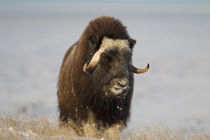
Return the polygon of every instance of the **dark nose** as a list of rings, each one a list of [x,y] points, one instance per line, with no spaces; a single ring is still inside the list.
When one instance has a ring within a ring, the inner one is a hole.
[[[119,86],[123,88],[127,86],[127,84],[128,84],[126,79],[120,79],[117,83]]]
[[[121,87],[126,87],[127,85],[127,83],[122,83],[118,82],[118,85]]]

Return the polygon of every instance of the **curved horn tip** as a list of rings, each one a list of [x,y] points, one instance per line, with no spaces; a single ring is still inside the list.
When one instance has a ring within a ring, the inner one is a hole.
[[[85,63],[83,67],[83,72],[88,73],[87,68],[87,63]]]
[[[148,66],[143,69],[139,69],[135,67],[132,65],[130,65],[130,71],[135,73],[139,74],[147,72],[150,66],[149,64],[146,65]]]
[[[148,63],[146,68],[149,69],[150,68],[150,64]]]

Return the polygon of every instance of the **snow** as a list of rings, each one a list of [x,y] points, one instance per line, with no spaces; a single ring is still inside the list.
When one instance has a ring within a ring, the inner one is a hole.
[[[210,126],[210,113],[209,109],[210,105],[210,64],[209,66],[210,58],[210,25],[210,14],[202,16],[185,14],[167,16],[164,14],[148,15],[144,13],[139,16],[136,14],[129,16],[124,15],[119,12],[112,14],[126,25],[130,36],[137,40],[134,50],[133,59],[135,66],[144,68],[148,62],[152,66],[147,73],[140,75],[135,75],[135,85],[131,116],[129,126],[130,128],[142,125],[154,124],[159,123],[171,127],[196,128],[209,130]],[[57,105],[56,86],[59,69],[64,55],[69,46],[76,42],[89,21],[99,15],[91,13],[91,15],[78,13],[72,14],[61,16],[56,14],[52,16],[47,14],[41,15],[30,14],[26,15],[16,14],[8,16],[5,13],[0,15],[0,80],[0,112],[1,116],[5,116],[10,113],[19,114],[27,114],[39,116],[57,114]],[[23,134],[31,133],[30,130]]]

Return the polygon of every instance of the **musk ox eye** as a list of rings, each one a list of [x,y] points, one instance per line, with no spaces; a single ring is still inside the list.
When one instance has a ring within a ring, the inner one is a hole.
[[[110,54],[102,53],[101,56],[101,62],[106,64],[110,62],[111,62],[112,58]]]

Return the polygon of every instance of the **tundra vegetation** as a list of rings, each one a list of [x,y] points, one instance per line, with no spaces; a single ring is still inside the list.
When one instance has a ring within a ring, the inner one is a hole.
[[[94,140],[98,139],[111,140],[115,139],[130,140],[188,140],[210,140],[210,133],[202,132],[196,129],[188,131],[188,130],[182,128],[170,129],[164,126],[158,125],[145,126],[141,126],[137,128],[129,129],[125,129],[121,133],[118,126],[113,126],[106,130],[102,134],[101,131],[97,129],[90,123],[85,125],[84,137],[78,137],[74,130],[70,127],[60,127],[57,122],[57,116],[52,117],[29,117],[29,115],[25,116],[15,115],[10,115],[6,117],[0,117],[0,140],[18,140],[39,139],[44,140],[48,139],[57,140],[73,140],[77,139],[86,140]],[[96,138],[99,137],[101,138]]]

